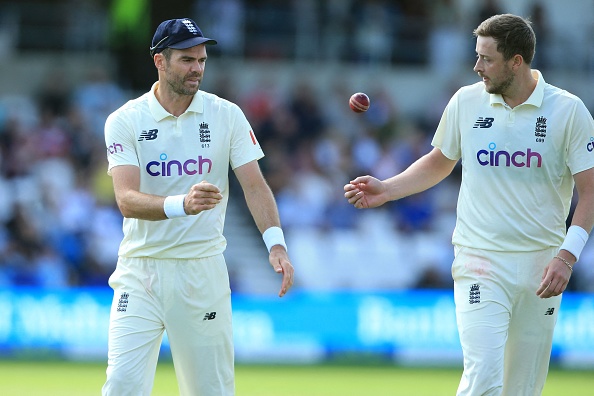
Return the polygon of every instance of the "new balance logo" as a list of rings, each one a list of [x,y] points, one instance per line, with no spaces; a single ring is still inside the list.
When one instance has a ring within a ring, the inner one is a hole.
[[[549,316],[554,314],[554,308],[548,308],[546,312],[545,311],[545,316]]]
[[[117,312],[126,312],[128,303],[129,294],[125,292],[123,293],[122,293],[118,302]]]
[[[469,297],[469,303],[471,304],[480,303],[480,288],[479,284],[474,284],[470,286]]]
[[[216,318],[216,312],[207,312],[204,317],[203,320],[212,320]]]
[[[159,129],[151,129],[147,131],[145,131],[143,130],[139,137],[138,141],[149,140],[154,140],[157,138],[158,130]]]
[[[494,118],[487,117],[483,118],[484,117],[479,117],[475,123],[473,127],[474,128],[489,128],[493,125],[494,119]]]

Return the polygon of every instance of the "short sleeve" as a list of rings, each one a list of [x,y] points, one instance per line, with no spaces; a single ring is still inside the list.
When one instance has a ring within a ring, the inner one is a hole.
[[[125,165],[130,165],[139,166],[139,161],[136,151],[136,147],[134,139],[135,134],[133,128],[123,120],[121,113],[117,112],[111,114],[107,119],[105,125],[105,139],[107,152],[108,166],[108,174],[111,174],[111,169],[116,166]]]
[[[231,139],[230,162],[231,168],[234,169],[249,162],[262,158],[264,154],[253,130],[243,112],[237,105],[233,105],[230,110],[234,112],[232,118],[232,130]]]
[[[443,113],[432,141],[432,146],[439,148],[446,157],[452,160],[457,160],[461,158],[461,135],[458,123],[459,91],[450,100]]]
[[[568,150],[568,155],[567,164],[572,174],[575,174],[594,167],[594,121],[589,111],[581,100],[577,99],[574,116],[570,128],[570,136]]]

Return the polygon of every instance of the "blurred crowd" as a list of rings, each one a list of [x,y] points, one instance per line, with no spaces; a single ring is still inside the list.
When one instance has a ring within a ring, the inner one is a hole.
[[[450,266],[454,255],[450,240],[454,224],[460,173],[459,167],[443,183],[430,190],[371,211],[357,211],[344,200],[342,186],[357,175],[370,174],[384,179],[401,171],[430,149],[431,138],[450,92],[435,92],[435,102],[417,114],[403,114],[386,85],[367,92],[373,100],[369,112],[355,115],[348,107],[349,88],[338,82],[321,96],[309,79],[292,80],[289,90],[280,90],[278,80],[255,85],[247,92],[234,91],[231,82],[241,76],[210,82],[209,91],[239,104],[247,115],[266,155],[260,164],[276,196],[297,276],[295,287],[309,290],[362,289],[446,288],[451,286]],[[89,70],[84,81],[73,82],[63,73],[52,71],[33,95],[0,97],[0,287],[13,286],[55,287],[105,285],[117,259],[117,251],[122,235],[122,218],[114,201],[111,179],[108,175],[103,128],[107,114],[150,87],[150,81],[138,92],[121,82],[122,77],[98,66]],[[324,27],[346,41],[326,47],[335,62],[354,60],[385,63],[419,63],[440,69],[446,77],[472,58],[472,49],[465,48],[459,29],[459,18],[449,0],[436,1],[432,7],[421,6],[424,2],[405,1],[393,2],[374,0],[360,7],[364,12],[354,12],[354,2],[326,1],[322,11],[336,13]],[[195,2],[214,17],[201,19],[237,27],[217,30],[215,24],[202,28],[222,44],[211,57],[246,56],[232,46],[241,38],[242,20],[252,4],[271,7],[268,1],[220,0],[207,7],[203,1]],[[594,246],[589,242],[569,289],[594,292]],[[425,36],[427,53],[420,54],[416,44],[406,50],[407,39],[415,32]],[[409,26],[396,36],[384,33],[394,28],[393,20],[406,11],[415,17],[402,16]],[[370,19],[365,35],[353,28],[353,38],[341,30],[364,23],[355,18]],[[304,56],[317,49],[305,43],[292,47]],[[402,47],[390,54],[395,44],[384,40],[400,36]],[[480,20],[497,10],[484,8],[475,17]],[[352,42],[368,52],[350,52]],[[299,7],[314,6],[321,2],[303,1]],[[292,22],[307,24],[307,18],[297,18]],[[274,45],[259,44],[261,48],[274,49]],[[147,53],[143,61],[151,66]],[[548,67],[543,57],[541,66]],[[546,44],[544,31],[540,36]]]
[[[66,76],[58,73],[47,76],[45,84],[34,97],[13,97],[0,101],[0,255],[0,285],[22,285],[56,287],[72,285],[105,285],[107,273],[113,270],[119,242],[122,236],[121,225],[122,218],[114,204],[111,181],[107,175],[103,124],[108,113],[123,104],[126,99],[123,91],[114,84],[104,70],[99,68],[89,73],[89,80],[78,86],[70,86]]]

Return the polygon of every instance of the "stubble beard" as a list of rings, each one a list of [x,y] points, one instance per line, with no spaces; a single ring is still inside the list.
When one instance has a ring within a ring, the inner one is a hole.
[[[504,95],[507,91],[509,87],[513,85],[515,78],[514,74],[508,69],[503,80],[499,83],[495,83],[489,87],[489,86],[485,85],[485,90],[490,94],[495,94]],[[494,80],[489,80],[492,81]]]
[[[172,91],[178,95],[191,96],[195,95],[198,91],[200,86],[200,81],[197,82],[197,85],[188,88],[185,84],[187,78],[192,77],[196,77],[194,76],[175,77],[170,75],[167,80],[167,82]]]

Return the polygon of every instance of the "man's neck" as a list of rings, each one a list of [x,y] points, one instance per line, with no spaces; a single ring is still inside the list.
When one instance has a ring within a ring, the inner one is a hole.
[[[170,90],[166,89],[166,85],[160,82],[154,92],[155,96],[163,108],[168,112],[174,116],[178,117],[184,113],[188,108],[193,100],[193,96],[186,95],[182,95],[175,93]]]
[[[516,83],[511,91],[505,94],[502,94],[502,97],[506,104],[513,108],[526,102],[533,92],[536,87],[538,81],[533,75],[530,69],[527,71],[517,75],[516,79]]]

